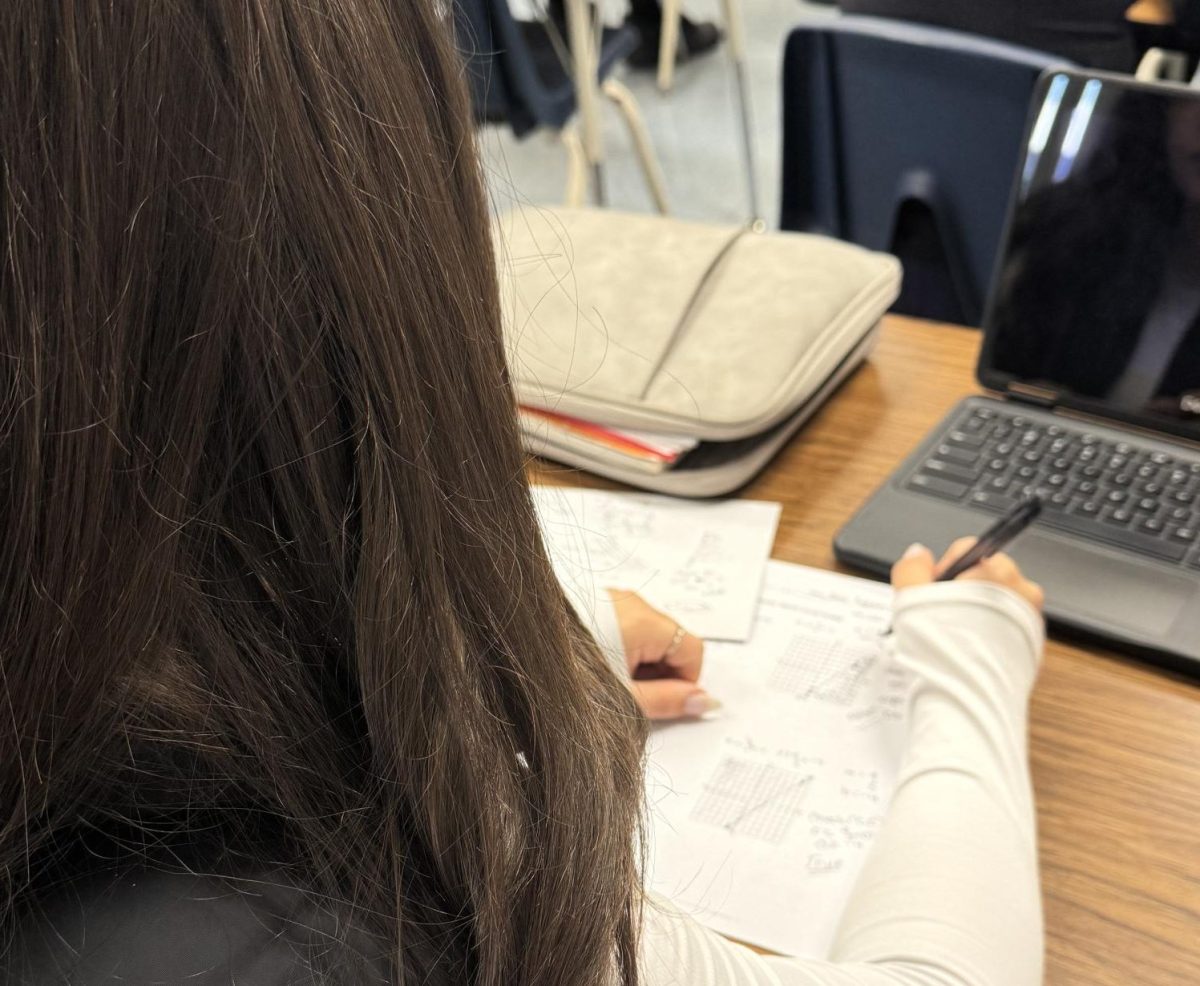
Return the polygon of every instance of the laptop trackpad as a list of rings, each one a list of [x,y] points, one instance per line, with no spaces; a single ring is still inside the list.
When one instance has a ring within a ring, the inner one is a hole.
[[[1066,618],[1083,617],[1090,624],[1124,629],[1152,639],[1165,638],[1196,593],[1196,581],[1142,564],[1130,556],[1117,557],[1099,548],[1092,550],[1074,543],[1032,531],[1019,541],[1013,554],[1028,574],[1045,587],[1050,613]]]

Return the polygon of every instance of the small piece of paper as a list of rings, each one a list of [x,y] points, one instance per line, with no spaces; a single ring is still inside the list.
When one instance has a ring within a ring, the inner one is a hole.
[[[827,958],[840,917],[890,802],[904,740],[909,676],[892,664],[884,634],[891,617],[891,589],[885,585],[771,561],[752,637],[745,643],[708,645],[702,683],[724,706],[712,719],[656,727],[651,739],[647,783],[650,829],[649,886],[719,933],[785,954]]]
[[[557,575],[567,591],[584,600],[592,600],[597,589],[625,589],[636,593],[695,635],[711,640],[742,641],[749,637],[781,511],[780,504],[757,501],[689,502],[660,496],[534,486],[533,494],[546,544]]]

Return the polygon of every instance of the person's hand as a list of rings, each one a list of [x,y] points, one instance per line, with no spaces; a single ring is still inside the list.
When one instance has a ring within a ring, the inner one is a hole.
[[[944,571],[974,545],[977,539],[972,536],[956,540],[936,564],[931,551],[922,545],[912,545],[892,568],[892,584],[898,590],[931,583]],[[1007,554],[995,554],[959,576],[957,580],[976,580],[996,583],[1012,590],[1025,599],[1040,611],[1044,603],[1044,592],[1038,584],[1025,578],[1017,565]]]
[[[658,720],[700,716],[720,706],[698,685],[703,659],[703,642],[665,614],[653,608],[639,596],[629,591],[609,589],[609,594],[614,604],[620,629],[634,696],[647,717]]]

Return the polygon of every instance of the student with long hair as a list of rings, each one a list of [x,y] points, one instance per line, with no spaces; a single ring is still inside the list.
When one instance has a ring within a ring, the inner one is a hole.
[[[431,0],[7,0],[0,8],[0,558],[0,981],[11,984],[477,984],[481,986],[600,986],[610,984],[1030,984],[1040,981],[1041,943],[1034,823],[1023,732],[1041,643],[1040,592],[1000,557],[953,584],[932,585],[934,558],[917,547],[897,566],[896,652],[916,676],[902,783],[827,963],[763,959],[719,939],[643,892],[638,851],[645,717],[555,583],[534,521],[505,366],[489,226],[464,89],[441,4]]]

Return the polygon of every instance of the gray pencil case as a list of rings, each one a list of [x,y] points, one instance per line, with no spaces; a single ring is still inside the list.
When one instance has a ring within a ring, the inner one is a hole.
[[[531,452],[645,489],[687,497],[708,497],[729,494],[753,478],[868,354],[881,318],[900,291],[901,271],[897,259],[824,237],[789,233],[756,233],[743,228],[600,210],[525,208],[508,213],[497,221],[500,285],[511,374],[520,404],[604,425],[699,438],[702,443],[668,470],[649,474],[613,454],[524,422],[523,439]]]

